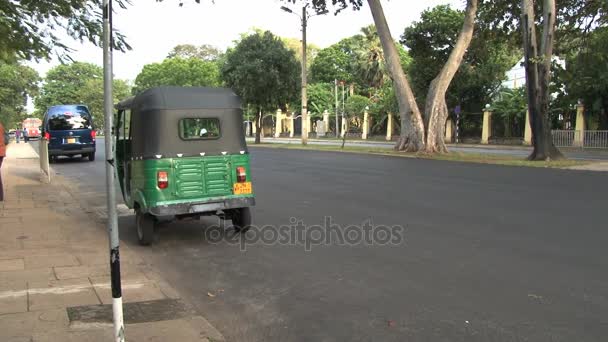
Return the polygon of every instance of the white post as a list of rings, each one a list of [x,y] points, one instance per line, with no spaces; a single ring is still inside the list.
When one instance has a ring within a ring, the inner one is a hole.
[[[329,121],[329,113],[326,109],[323,114],[323,120],[326,133],[328,131],[329,131],[330,124]]]
[[[281,109],[277,109],[276,115],[275,128],[275,133],[274,137],[277,138],[279,138],[281,133],[282,133],[282,119],[283,117]]]
[[[292,112],[290,117],[289,118],[289,133],[290,138],[293,138],[294,136],[294,127],[295,113]]]
[[[388,113],[387,116],[387,126],[386,139],[387,141],[391,141],[392,140],[393,124],[393,118],[392,113]]]
[[[363,140],[367,140],[368,135],[369,131],[369,114],[367,108],[364,113],[363,127],[362,132],[362,138]]]

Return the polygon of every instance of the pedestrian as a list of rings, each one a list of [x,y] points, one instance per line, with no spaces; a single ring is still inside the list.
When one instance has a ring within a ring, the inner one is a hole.
[[[0,174],[0,202],[4,201],[3,200],[4,193],[3,192],[3,187],[1,173],[1,168],[3,160],[6,154],[5,136],[5,132],[4,127],[0,121]]]
[[[26,141],[26,144],[29,140],[28,136],[28,132],[26,128],[23,128],[23,139],[25,143]]]
[[[15,131],[15,137],[17,145],[19,142],[20,144],[21,131],[18,127]]]

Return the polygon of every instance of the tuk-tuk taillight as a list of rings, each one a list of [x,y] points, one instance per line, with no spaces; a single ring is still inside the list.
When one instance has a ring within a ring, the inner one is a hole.
[[[158,171],[157,176],[157,185],[159,189],[164,189],[168,188],[168,172],[166,171]]]
[[[240,166],[236,168],[237,182],[240,183],[246,182],[246,171],[245,167]]]

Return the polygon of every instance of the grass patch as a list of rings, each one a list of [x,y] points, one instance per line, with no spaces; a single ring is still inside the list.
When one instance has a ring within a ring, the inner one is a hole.
[[[410,158],[439,160],[488,164],[534,167],[555,168],[563,168],[582,165],[591,164],[591,161],[577,160],[537,161],[529,161],[519,157],[488,154],[452,152],[445,154],[429,154],[419,153],[401,152],[390,149],[373,147],[359,146],[345,146],[343,150],[340,146],[328,145],[316,145],[311,144],[304,146],[297,144],[263,143],[261,144],[252,144],[251,147],[258,147],[284,149],[309,150],[316,151],[327,151],[347,153],[357,153],[381,155]]]

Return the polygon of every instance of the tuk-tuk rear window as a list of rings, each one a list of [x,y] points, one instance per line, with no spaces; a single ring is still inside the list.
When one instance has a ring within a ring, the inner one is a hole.
[[[220,136],[220,123],[218,118],[184,118],[179,121],[179,134],[181,139],[188,140],[213,139],[218,139]]]

